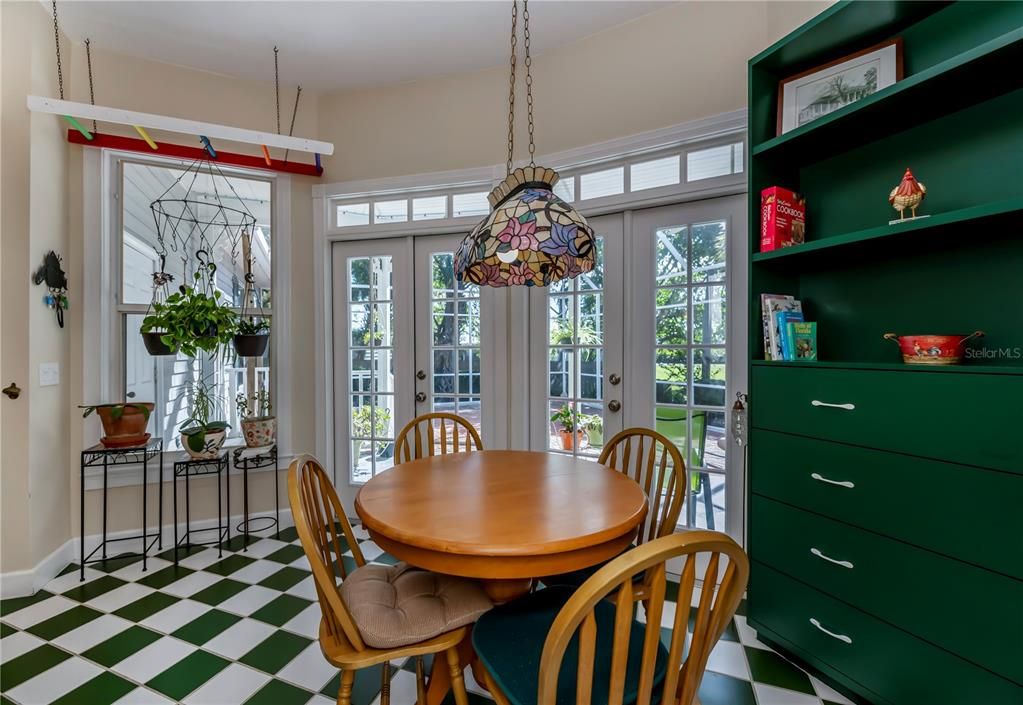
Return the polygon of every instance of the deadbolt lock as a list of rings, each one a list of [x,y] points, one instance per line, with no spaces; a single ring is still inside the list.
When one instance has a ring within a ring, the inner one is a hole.
[[[620,375],[612,373],[609,377],[608,380],[611,385],[618,385],[621,381]]]

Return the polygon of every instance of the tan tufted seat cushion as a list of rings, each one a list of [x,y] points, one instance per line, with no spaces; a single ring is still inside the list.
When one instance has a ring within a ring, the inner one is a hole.
[[[371,564],[360,567],[342,581],[340,592],[366,644],[375,648],[392,648],[413,644],[472,623],[492,607],[492,603],[478,584],[468,579],[436,574],[400,563],[393,566]]]

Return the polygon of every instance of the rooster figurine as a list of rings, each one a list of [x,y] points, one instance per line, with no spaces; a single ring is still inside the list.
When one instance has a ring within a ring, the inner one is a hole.
[[[910,209],[914,219],[916,215],[916,210],[926,195],[926,189],[924,185],[916,180],[909,168],[907,168],[900,184],[892,190],[889,196],[889,203],[900,213],[900,220],[904,219],[904,209]]]

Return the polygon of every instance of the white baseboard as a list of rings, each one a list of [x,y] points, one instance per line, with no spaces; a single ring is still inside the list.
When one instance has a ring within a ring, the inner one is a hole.
[[[45,558],[33,569],[0,574],[0,598],[21,597],[33,594],[54,578],[69,564],[80,560],[81,554],[79,538],[74,536]],[[134,541],[122,541],[108,545],[108,556],[114,556],[120,553],[138,551],[141,545],[141,539]],[[162,526],[163,550],[173,548],[174,526],[172,522]],[[192,521],[190,529],[194,532],[217,527],[216,518]],[[289,507],[281,507],[280,512],[280,529],[294,525]],[[107,541],[139,534],[139,528],[107,533]],[[86,555],[100,544],[101,537],[100,533],[85,537]],[[244,515],[231,515],[228,519],[232,537],[240,534],[236,529]],[[275,517],[274,510],[250,513],[250,521],[262,517]],[[273,537],[275,532],[260,531],[252,534],[258,537]],[[157,535],[157,527],[149,527],[150,540]],[[185,529],[183,522],[178,522],[179,539]],[[157,550],[155,545],[149,555],[154,555]],[[200,541],[208,538],[199,536]]]

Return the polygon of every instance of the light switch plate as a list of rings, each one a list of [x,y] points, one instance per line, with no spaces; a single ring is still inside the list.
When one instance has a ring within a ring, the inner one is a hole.
[[[60,384],[60,372],[59,363],[52,362],[50,363],[41,363],[39,366],[39,386],[52,386]]]

